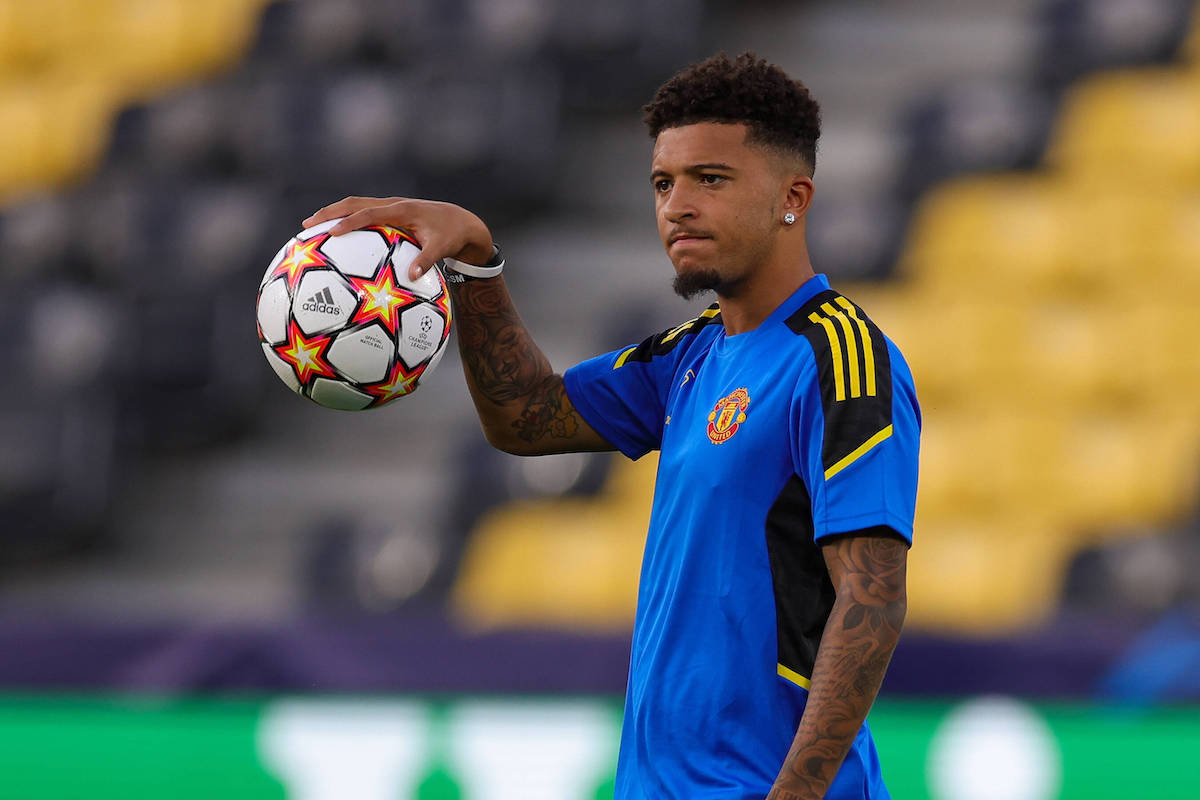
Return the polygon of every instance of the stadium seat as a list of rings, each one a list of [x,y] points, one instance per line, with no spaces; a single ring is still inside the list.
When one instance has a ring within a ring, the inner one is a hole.
[[[1187,35],[1189,19],[1193,16],[1194,3],[1190,0],[1056,0],[1043,6],[1038,72],[1042,80],[1058,88],[1095,71],[1165,62],[1171,59]]]
[[[122,310],[110,297],[60,282],[42,282],[19,288],[9,284],[0,299],[0,334],[9,345],[14,373],[20,377],[0,397],[0,557],[6,565],[52,557],[87,543],[103,531],[122,466],[129,455],[117,441],[116,424],[119,358],[122,347]]]
[[[73,28],[75,41],[59,55],[59,69],[74,74],[91,74],[113,82],[128,100],[141,99],[184,80],[208,74],[229,63],[246,48],[253,33],[264,0],[107,0],[92,4],[92,20]]]
[[[897,265],[900,272],[925,290],[969,291],[979,296],[1024,295],[1031,291],[1069,291],[1079,283],[1078,276],[1071,274],[1060,186],[1049,178],[999,174],[990,176],[956,180],[935,188],[923,198],[916,209],[905,249]]]
[[[1018,508],[995,514],[969,512],[958,518],[928,519],[918,504],[916,538],[908,569],[908,610],[906,627],[982,634],[1023,628],[1047,616],[1057,595],[1059,578],[1072,543],[1056,535],[1056,529],[1037,519],[1024,516]]]
[[[105,145],[112,112],[111,95],[103,85],[90,80],[66,79],[53,77],[12,82],[0,87],[0,185],[0,204],[47,184],[58,184],[78,177],[97,161]]]
[[[184,176],[206,176],[229,171],[235,166],[230,122],[237,110],[237,102],[224,87],[203,84],[171,93],[154,103],[128,108],[118,115],[107,160],[111,163],[133,165],[142,170],[163,175]]]
[[[1177,197],[1168,212],[1168,218],[1160,238],[1152,242],[1158,246],[1154,252],[1156,257],[1148,266],[1161,268],[1160,283],[1164,290],[1173,290],[1194,304],[1200,300],[1200,252],[1200,185],[1194,185]]]
[[[102,14],[104,3],[84,0],[46,0],[42,2],[26,2],[22,0],[4,0],[0,5],[0,67],[6,75],[26,74],[43,71],[57,63],[62,54],[77,46],[79,32],[88,28],[98,12]]]
[[[1128,298],[1129,289],[1136,283],[1146,293],[1178,292],[1180,286],[1168,262],[1165,250],[1183,193],[1174,187],[1156,186],[1136,181],[1114,181],[1110,178],[1077,177],[1064,183],[1063,213],[1066,220],[1066,248],[1075,273],[1080,277],[1074,298],[1096,297],[1120,301]]]
[[[648,3],[637,0],[613,0],[599,4],[591,0],[564,0],[555,4],[548,44],[563,79],[563,101],[574,107],[598,111],[611,109],[623,111],[646,100],[656,88],[657,76],[669,74],[683,64],[702,56],[697,44],[702,41],[700,26],[703,17],[701,0],[664,0]]]
[[[636,604],[637,585],[657,459],[649,456],[635,462],[622,462],[611,474],[607,488],[596,498],[517,502],[493,511],[481,521],[468,543],[452,596],[454,607],[465,623],[477,627],[567,627],[572,629],[623,630],[631,625]]]
[[[1200,13],[1194,13],[1189,29],[1181,50],[1191,63],[1193,70],[1200,69]]]
[[[887,196],[868,198],[859,193],[839,195],[818,192],[808,214],[807,242],[812,261],[835,282],[882,279],[888,274],[896,257],[907,219],[902,204]]]
[[[900,160],[903,171],[899,181],[905,199],[913,199],[934,183],[966,173],[1010,169],[1024,169],[1034,167],[1040,158],[1052,124],[1054,107],[1050,96],[1044,89],[1005,83],[976,81],[953,85],[923,98],[907,112],[905,122],[905,154]]]
[[[1069,90],[1048,154],[1049,163],[1071,175],[1089,176],[1120,185],[1143,182],[1158,186],[1194,185],[1200,175],[1200,84],[1180,69],[1155,68],[1098,75]]]
[[[1100,530],[1138,526],[1160,527],[1181,519],[1194,505],[1195,491],[1200,482],[1200,438],[1197,434],[1197,422],[1194,413],[1179,417],[1159,416],[1133,418],[1110,415],[1082,415],[1065,421],[1062,451],[1058,456],[1062,479],[1057,483],[1064,493],[1067,524],[1078,530]]]
[[[6,255],[0,266],[0,286],[10,286],[39,280],[43,281],[62,277],[72,260],[74,243],[70,237],[61,236],[61,232],[74,222],[73,213],[67,199],[60,195],[35,196],[23,203],[6,208],[0,219],[0,250]]]
[[[139,100],[191,78],[206,75],[231,62],[246,46],[264,0],[52,0],[36,3],[9,0],[0,4],[0,65],[7,67],[9,78],[0,91],[0,204],[38,187],[62,185],[93,169],[106,146],[113,117],[123,103]]]

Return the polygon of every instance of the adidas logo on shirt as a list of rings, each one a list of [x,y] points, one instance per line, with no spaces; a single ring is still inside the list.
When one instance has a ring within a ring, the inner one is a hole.
[[[308,311],[312,311],[340,316],[342,312],[336,304],[329,287],[325,287],[323,290],[316,293],[302,303],[302,310]]]

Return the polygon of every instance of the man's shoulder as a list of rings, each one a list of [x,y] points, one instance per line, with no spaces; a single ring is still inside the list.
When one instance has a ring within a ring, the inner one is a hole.
[[[676,356],[701,340],[707,339],[716,331],[721,329],[722,321],[719,305],[714,303],[700,314],[666,330],[648,337],[638,344],[627,348],[619,353],[614,364],[614,369],[633,363],[651,363],[658,359],[670,356]]]
[[[818,293],[807,301],[785,320],[786,327],[800,339],[807,341],[816,364],[812,377],[818,384],[826,408],[846,402],[857,405],[890,399],[892,377],[890,343],[881,330],[861,307],[837,291],[829,289]]]

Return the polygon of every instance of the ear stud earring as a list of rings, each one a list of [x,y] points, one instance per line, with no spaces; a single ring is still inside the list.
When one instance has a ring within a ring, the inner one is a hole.
[[[796,215],[788,211],[783,218],[783,222],[787,225],[792,225],[796,220]]]

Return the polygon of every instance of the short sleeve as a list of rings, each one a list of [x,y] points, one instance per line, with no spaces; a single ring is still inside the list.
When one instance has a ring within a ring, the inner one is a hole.
[[[807,485],[811,497],[815,539],[885,525],[912,542],[917,486],[921,419],[912,376],[900,352],[855,305],[826,303],[812,316],[814,323],[804,331],[814,348],[815,366],[798,387],[793,417],[796,425],[795,468]]]
[[[647,339],[640,343],[587,360],[567,370],[564,376],[565,389],[573,405],[590,425],[626,456],[634,460],[661,446],[668,394],[678,364],[697,336],[709,325],[720,322],[719,308],[714,304],[698,317]]]

